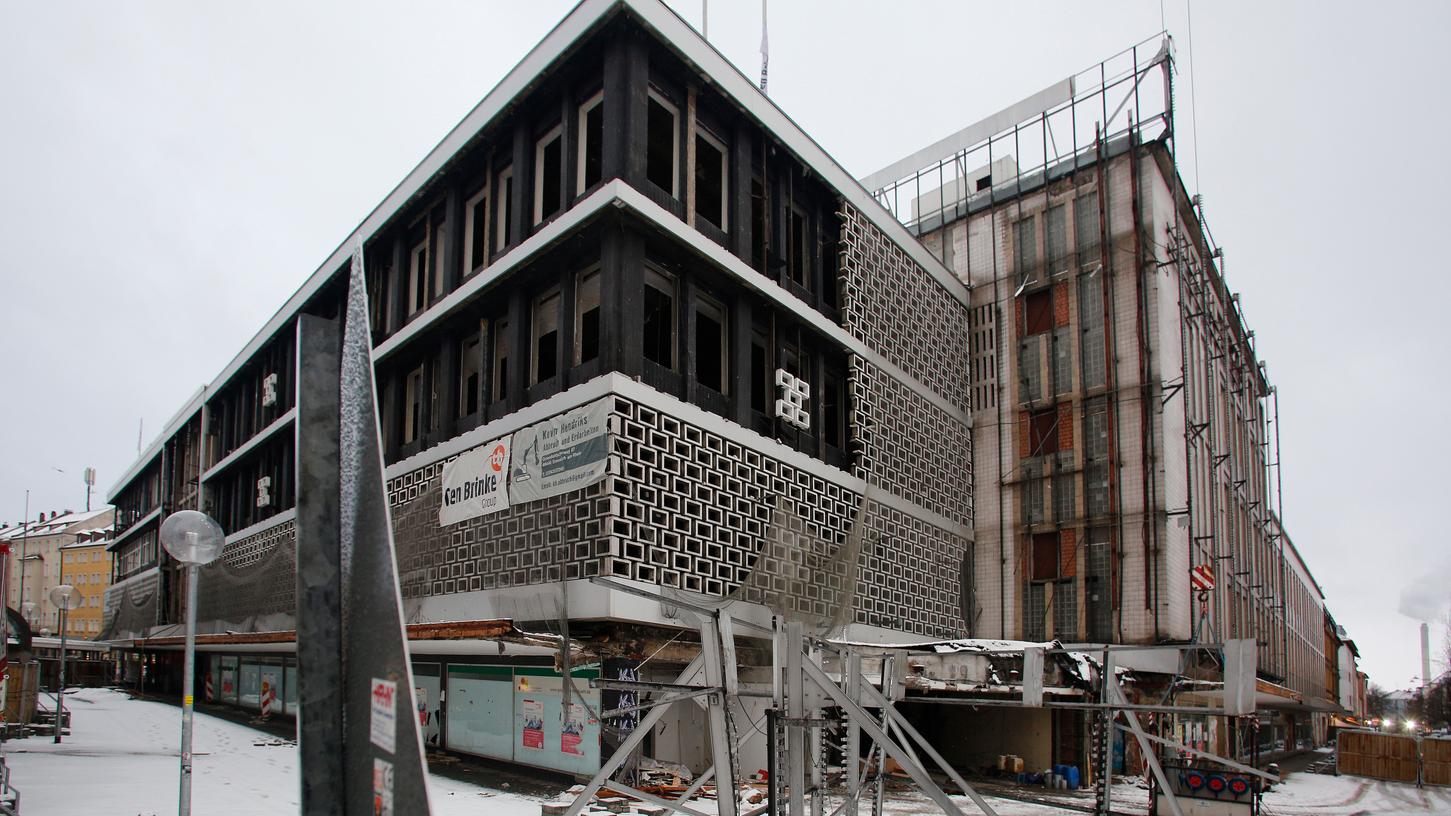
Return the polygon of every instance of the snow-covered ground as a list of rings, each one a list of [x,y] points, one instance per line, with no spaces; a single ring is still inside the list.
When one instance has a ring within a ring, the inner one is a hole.
[[[72,730],[59,745],[46,736],[5,742],[4,755],[12,773],[12,784],[21,792],[21,813],[25,816],[92,816],[103,813],[147,816],[176,813],[178,780],[179,708],[166,704],[130,699],[127,694],[103,689],[85,689],[66,695],[67,708],[72,711]],[[194,720],[193,813],[235,816],[273,816],[298,813],[299,795],[296,747],[251,728],[198,712]],[[430,774],[430,795],[433,816],[488,814],[502,816],[538,816],[540,800],[487,789]]]
[[[174,706],[132,699],[120,692],[90,688],[66,696],[73,713],[73,731],[60,746],[41,736],[8,742],[3,749],[25,816],[91,816],[98,813],[149,816],[176,812],[179,710]],[[254,729],[199,712],[195,720],[194,813],[236,816],[291,814],[299,810],[295,747]],[[1426,788],[1356,778],[1296,774],[1264,798],[1265,816],[1389,816],[1401,814],[1451,814],[1451,788]],[[433,816],[537,816],[542,799],[434,775],[429,775]],[[1074,812],[1047,804],[990,797],[990,803],[1001,816],[1064,816]],[[1131,784],[1115,786],[1114,810],[1126,813],[1144,813],[1147,793]],[[929,799],[916,794],[895,794],[888,810],[895,815],[938,813]],[[1061,800],[1083,807],[1092,800],[1063,794]],[[956,797],[967,814],[980,812],[966,798]],[[714,812],[713,803],[703,803],[702,811]],[[1047,794],[1024,788],[1024,794]]]

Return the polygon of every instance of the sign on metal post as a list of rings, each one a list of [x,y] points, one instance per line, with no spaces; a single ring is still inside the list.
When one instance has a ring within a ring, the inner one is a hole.
[[[297,627],[299,666],[299,751],[303,813],[342,816],[428,813],[422,742],[411,696],[414,685],[407,653],[393,539],[384,483],[361,247],[354,255],[344,317],[340,322],[304,315],[298,321]]]
[[[1224,645],[1224,712],[1230,716],[1241,716],[1255,714],[1256,703],[1257,642],[1254,638],[1225,640]]]

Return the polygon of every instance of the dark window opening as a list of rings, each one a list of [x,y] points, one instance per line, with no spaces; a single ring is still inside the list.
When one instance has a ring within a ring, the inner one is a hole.
[[[834,213],[827,217],[821,227],[822,265],[822,300],[825,305],[835,309],[839,307],[839,286],[840,250],[839,239],[841,226],[839,217]]]
[[[536,176],[536,198],[535,223],[543,221],[559,211],[562,206],[561,190],[562,186],[562,135],[557,127],[542,139],[536,148],[535,168]]]
[[[823,401],[822,407],[823,417],[823,440],[827,445],[840,449],[845,449],[845,396],[842,382],[835,376],[829,374],[824,376]]]
[[[696,381],[718,392],[725,393],[727,388],[727,368],[726,313],[724,307],[709,298],[701,297],[696,305],[695,344]]]
[[[486,193],[481,193],[471,203],[468,215],[469,220],[468,273],[476,271],[485,265],[487,257],[488,198]]]
[[[766,338],[762,332],[754,331],[752,336],[751,353],[750,400],[752,410],[761,413],[767,413],[767,394],[769,393],[767,363],[767,350]]]
[[[481,391],[482,361],[481,337],[479,333],[475,332],[460,341],[459,384],[459,400],[457,415],[463,417],[475,414],[479,408]]]
[[[764,183],[760,175],[753,175],[751,182],[751,266],[756,270],[764,273],[766,269],[765,249],[767,245],[766,224],[766,196]]]
[[[1052,580],[1058,578],[1059,564],[1059,539],[1056,533],[1035,534],[1032,538],[1032,580]]]
[[[1059,449],[1058,442],[1058,413],[1055,407],[1047,410],[1034,413],[1030,416],[1029,451],[1028,456],[1037,456],[1056,453]]]
[[[508,395],[509,373],[508,369],[510,353],[509,332],[508,320],[499,320],[494,322],[493,341],[493,397],[494,401],[501,401],[506,399]]]
[[[652,94],[648,100],[647,129],[647,150],[646,175],[648,180],[672,196],[676,195],[677,137],[677,117],[675,109]]]
[[[705,133],[698,131],[695,142],[695,206],[697,216],[722,230],[726,230],[726,214],[727,166],[724,145]]]
[[[580,274],[576,287],[575,365],[596,359],[599,355],[600,333],[601,273],[597,270]]]
[[[802,287],[809,288],[809,261],[806,240],[807,227],[805,214],[794,208],[790,211],[790,219],[788,255],[788,270],[791,281]]]
[[[597,95],[592,101],[586,103],[581,125],[582,136],[580,170],[580,193],[602,180],[603,114],[602,97]]]
[[[1025,308],[1026,323],[1025,334],[1030,335],[1051,331],[1054,325],[1054,314],[1051,296],[1051,290],[1045,289],[1030,294],[1026,297]]]
[[[533,311],[532,321],[534,354],[534,383],[545,381],[555,376],[557,372],[557,362],[559,318],[561,300],[560,293],[556,290],[536,299]]]
[[[646,269],[645,273],[643,329],[643,349],[645,358],[668,368],[675,368],[675,282],[673,278],[653,269]]]
[[[500,251],[506,248],[513,243],[513,222],[512,215],[514,182],[512,168],[507,168],[500,174],[497,189],[497,203],[498,223],[496,229],[497,240],[495,250]]]

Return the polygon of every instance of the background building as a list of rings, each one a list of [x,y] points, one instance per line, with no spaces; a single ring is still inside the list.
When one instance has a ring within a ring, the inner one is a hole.
[[[34,521],[23,522],[0,529],[0,541],[9,545],[7,572],[7,586],[9,605],[24,614],[36,632],[44,629],[59,636],[59,610],[49,600],[50,589],[63,582],[72,583],[71,562],[66,562],[62,577],[61,548],[108,534],[113,524],[114,512],[110,506],[95,510],[78,512],[69,510],[40,513]],[[95,586],[92,594],[99,598],[105,586]],[[34,608],[26,611],[26,602],[35,604]],[[95,637],[98,632],[91,632],[83,637]]]
[[[971,289],[970,362],[974,430],[976,537],[974,619],[977,633],[1007,639],[1088,644],[1206,643],[1248,637],[1258,642],[1261,752],[1290,750],[1324,741],[1329,712],[1341,708],[1325,668],[1338,649],[1326,643],[1324,596],[1280,523],[1276,397],[1235,294],[1223,275],[1223,255],[1206,224],[1201,200],[1187,191],[1175,166],[1172,45],[1147,41],[872,175],[863,182]],[[964,713],[962,729],[984,735],[974,755],[991,756],[1003,730],[1039,734],[1038,762],[1081,764],[1091,723],[1076,712]],[[1138,671],[1152,696],[1175,692],[1180,674],[1193,677],[1210,667],[1166,664],[1148,653],[1126,653],[1119,664]],[[1177,718],[1178,735],[1247,756],[1251,737],[1193,716]],[[1215,695],[1198,692],[1184,699],[1214,706]],[[1196,588],[1195,572],[1212,579],[1212,587]],[[1016,721],[980,728],[985,718]]]
[[[106,527],[76,533],[76,542],[60,546],[60,551],[64,564],[64,581],[76,588],[81,598],[81,605],[67,614],[65,628],[69,638],[97,639],[102,629],[105,590],[110,586],[112,572],[111,555],[108,549],[112,530]]]

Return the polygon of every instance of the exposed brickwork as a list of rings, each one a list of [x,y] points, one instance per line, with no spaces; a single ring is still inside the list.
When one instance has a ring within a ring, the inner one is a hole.
[[[1073,284],[1069,282],[1060,282],[1053,285],[1052,297],[1054,313],[1054,327],[1065,327],[1069,325],[1071,312],[1071,299]]]
[[[1059,451],[1070,451],[1074,449],[1074,405],[1068,401],[1057,405],[1057,419],[1056,430],[1058,438],[1057,442]]]

